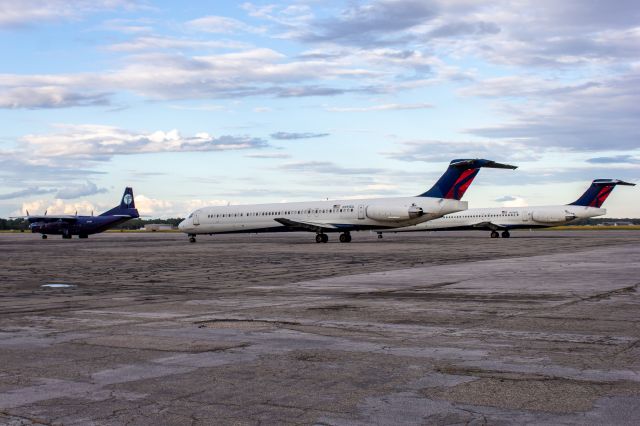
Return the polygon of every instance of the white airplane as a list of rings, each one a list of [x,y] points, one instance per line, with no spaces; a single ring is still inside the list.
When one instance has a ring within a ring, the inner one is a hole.
[[[600,208],[616,185],[622,185],[635,186],[635,184],[613,179],[596,179],[582,196],[574,202],[568,205],[546,206],[488,208],[470,209],[464,211],[446,215],[435,220],[413,226],[393,229],[392,232],[428,231],[445,230],[489,230],[491,238],[499,238],[501,230],[503,238],[510,238],[510,229],[526,229],[552,227],[566,224],[576,219],[584,219],[606,214],[606,209]],[[382,239],[382,230],[377,236]]]
[[[179,230],[188,234],[190,242],[196,242],[196,234],[245,233],[307,231],[316,233],[316,243],[324,243],[328,241],[327,233],[334,232],[341,233],[339,240],[346,243],[351,241],[350,231],[387,229],[413,225],[440,217],[446,214],[467,209],[467,202],[460,200],[466,190],[482,167],[514,169],[517,167],[482,159],[461,159],[452,161],[446,171],[431,189],[420,195],[413,197],[303,202],[289,203],[204,207],[193,212],[179,224]]]

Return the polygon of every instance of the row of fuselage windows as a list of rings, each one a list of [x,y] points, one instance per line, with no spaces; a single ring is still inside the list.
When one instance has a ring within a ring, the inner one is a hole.
[[[355,210],[352,208],[348,209],[314,209],[296,210],[277,212],[272,211],[268,212],[259,212],[237,213],[209,214],[208,213],[207,218],[217,218],[240,217],[274,216],[310,214],[329,213],[337,213],[352,212]]]
[[[488,214],[464,215],[448,216],[444,216],[444,218],[449,219],[470,218],[474,218],[495,217],[512,217],[519,216],[519,213],[515,212],[507,212],[509,213],[493,214]]]

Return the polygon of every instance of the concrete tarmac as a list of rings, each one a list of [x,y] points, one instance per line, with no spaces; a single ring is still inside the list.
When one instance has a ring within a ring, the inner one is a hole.
[[[366,425],[373,424],[640,424],[640,231],[515,231],[511,239],[490,239],[485,232],[387,234],[381,241],[369,233],[354,233],[351,244],[313,242],[313,234],[201,236],[191,245],[182,234],[100,234],[85,240],[40,239],[32,234],[0,234],[0,423],[81,425],[282,424]]]

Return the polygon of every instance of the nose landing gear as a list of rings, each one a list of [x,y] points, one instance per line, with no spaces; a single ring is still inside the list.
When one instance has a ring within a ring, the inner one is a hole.
[[[45,234],[42,234],[41,238],[43,239],[47,239],[49,237]]]
[[[195,234],[191,234],[187,235],[189,236],[189,242],[191,243],[195,243],[196,241],[196,239]]]

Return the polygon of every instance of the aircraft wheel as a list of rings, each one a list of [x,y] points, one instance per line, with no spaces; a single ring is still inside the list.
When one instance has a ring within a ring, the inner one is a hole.
[[[41,238],[43,239],[47,239],[48,238],[46,234],[42,234]]]
[[[383,237],[383,235],[380,231],[378,234],[378,239],[382,239]]]
[[[499,233],[496,231],[492,231],[490,236],[492,237],[490,238],[499,238]]]
[[[322,241],[323,243],[327,243],[328,241],[328,235],[326,234],[321,234],[322,236]]]
[[[322,243],[323,241],[323,235],[325,234],[317,234],[315,239],[316,241],[316,243]]]
[[[502,232],[502,238],[509,238],[510,236],[510,234],[508,230],[506,230]]]
[[[194,243],[196,242],[196,238],[195,235],[189,235],[189,241],[190,243]]]
[[[339,240],[342,243],[347,243],[351,242],[351,237],[349,233],[344,233],[340,235]]]

